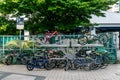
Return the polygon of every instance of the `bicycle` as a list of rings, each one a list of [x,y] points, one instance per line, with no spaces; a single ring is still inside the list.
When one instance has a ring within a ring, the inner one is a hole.
[[[101,52],[100,50],[99,52],[99,47],[97,50],[92,52],[91,57],[93,60],[92,67],[91,68],[92,70],[96,70],[100,68],[103,69],[107,67],[109,63],[109,58],[105,49],[102,48]]]
[[[44,56],[38,55],[34,56],[29,60],[27,61],[26,68],[30,71],[31,71],[35,68],[40,68],[40,69],[44,68],[48,70],[52,69],[51,68],[51,63],[50,65],[49,60],[47,56],[48,55],[44,55],[47,53],[43,52]]]
[[[74,58],[71,60],[66,58],[66,62],[67,62],[64,69],[66,71],[70,69],[73,70],[79,69],[78,68],[86,70],[90,70],[91,66],[92,59],[88,56],[87,55],[85,52],[85,50],[83,50],[81,51],[80,49],[78,53],[76,53],[76,58]]]
[[[86,35],[82,34],[84,35],[80,35],[78,39],[78,44],[84,45],[87,44],[88,39]]]
[[[52,68],[64,68],[66,61],[65,62],[64,55],[65,55],[61,50],[53,51],[55,50],[50,50],[49,53],[50,65],[51,63]]]

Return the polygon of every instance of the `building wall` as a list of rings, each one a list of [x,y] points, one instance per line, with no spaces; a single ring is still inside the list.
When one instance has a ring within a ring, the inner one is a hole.
[[[119,13],[119,1],[117,2],[113,5],[110,5],[110,9],[108,11],[112,12]]]
[[[117,2],[113,5],[110,5],[110,9],[108,11],[116,13],[119,13],[119,1]],[[116,38],[116,42],[117,46],[116,44],[117,49],[119,49],[119,32],[115,32],[115,33],[117,37],[116,36],[117,40]]]

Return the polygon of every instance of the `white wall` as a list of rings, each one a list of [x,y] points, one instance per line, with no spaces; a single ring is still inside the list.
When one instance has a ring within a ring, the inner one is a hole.
[[[25,30],[24,31],[24,37],[25,35],[24,40],[29,40],[29,31]]]
[[[117,48],[118,51],[119,47],[119,32],[115,32],[115,33],[117,37],[116,36],[117,40],[116,38],[116,42],[117,46],[116,44]]]

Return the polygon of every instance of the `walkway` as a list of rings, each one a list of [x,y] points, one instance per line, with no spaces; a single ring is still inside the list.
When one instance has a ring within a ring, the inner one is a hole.
[[[105,69],[94,70],[90,71],[78,70],[73,70],[65,71],[62,69],[55,69],[48,71],[44,69],[34,69],[33,71],[29,71],[25,68],[27,67],[23,65],[9,65],[11,66],[1,65],[0,68],[0,80],[120,80],[120,64],[111,64],[113,65],[110,65]]]

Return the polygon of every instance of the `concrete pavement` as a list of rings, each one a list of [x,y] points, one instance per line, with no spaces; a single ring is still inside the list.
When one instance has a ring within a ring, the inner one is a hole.
[[[47,71],[48,70],[42,69],[34,69],[33,71],[29,71],[27,70],[25,65],[12,65],[8,66],[4,65],[0,66],[0,80],[120,80],[120,64],[112,64],[110,65],[105,69],[94,70],[90,71],[78,70],[74,70],[64,71],[64,69],[55,69]]]
[[[11,72],[6,72],[0,71],[0,80],[44,80],[46,78],[42,76],[32,75],[26,74],[22,74]]]

